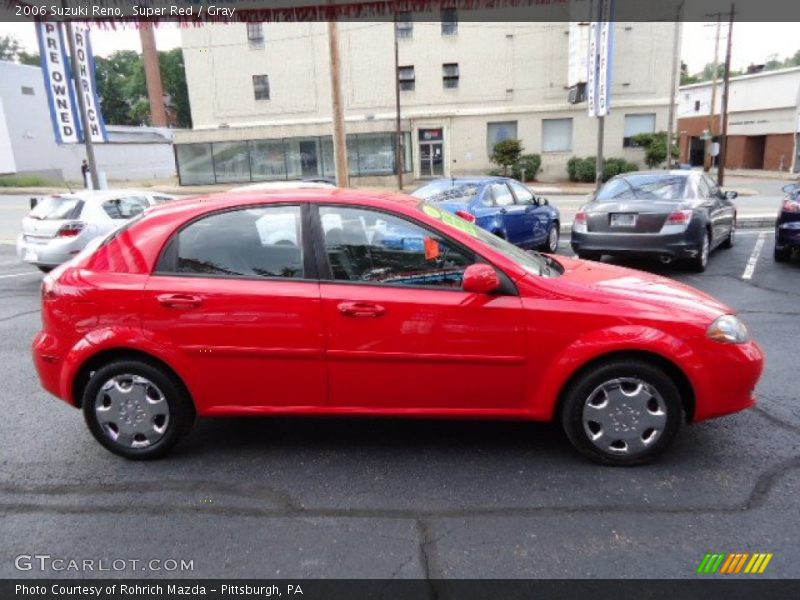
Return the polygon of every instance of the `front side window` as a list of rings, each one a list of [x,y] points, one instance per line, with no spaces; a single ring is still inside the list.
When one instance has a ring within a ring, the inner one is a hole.
[[[474,256],[436,233],[415,223],[396,216],[368,209],[344,207],[320,207],[320,214],[327,257],[335,280],[388,285],[417,286],[431,286],[457,289],[461,286],[464,270],[475,261]]]
[[[133,197],[125,197],[117,198],[104,202],[102,206],[107,215],[113,219],[129,219],[142,213],[149,205],[147,198],[135,196]]]
[[[533,194],[523,185],[515,181],[511,181],[510,184],[513,190],[517,200],[518,204],[530,205],[535,203]]]
[[[252,77],[255,100],[270,100],[270,91],[268,75],[263,74],[261,75],[253,75]]]
[[[282,206],[255,207],[214,214],[194,222],[178,233],[174,270],[178,273],[223,276],[304,278],[302,243],[301,214],[300,206]]]

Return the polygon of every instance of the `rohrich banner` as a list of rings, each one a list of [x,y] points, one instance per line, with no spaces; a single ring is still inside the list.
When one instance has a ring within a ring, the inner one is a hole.
[[[80,143],[84,141],[84,134],[88,131],[92,141],[96,143],[107,142],[107,135],[96,86],[94,57],[92,53],[89,32],[86,27],[78,24],[73,25],[73,38],[78,62],[72,66],[65,38],[64,26],[60,23],[48,22],[38,22],[36,25],[41,57],[41,65],[56,142],[60,144]],[[84,124],[80,113],[77,92],[82,95],[86,109],[87,118]],[[73,68],[78,72],[79,90],[74,85]]]

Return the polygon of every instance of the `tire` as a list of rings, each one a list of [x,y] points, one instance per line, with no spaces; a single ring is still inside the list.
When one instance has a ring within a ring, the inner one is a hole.
[[[774,258],[775,262],[788,262],[791,257],[791,248],[789,247],[780,248],[780,249],[776,246],[774,249]]]
[[[602,257],[602,255],[594,253],[578,253],[577,255],[579,259],[584,260],[600,261]]]
[[[730,232],[727,238],[721,243],[721,248],[728,249],[732,248],[735,242],[735,237],[736,225],[735,218],[732,224]]]
[[[172,374],[156,364],[134,359],[122,359],[109,363],[96,371],[87,384],[82,399],[82,406],[85,420],[90,431],[97,441],[111,452],[129,459],[138,460],[156,459],[165,455],[191,428],[195,414],[194,407],[182,383]],[[114,437],[127,439],[121,442]]]
[[[710,253],[710,246],[711,242],[709,233],[705,232],[700,249],[697,256],[689,260],[690,267],[694,272],[701,273],[705,271],[707,267]]]
[[[47,266],[43,266],[37,265],[37,267],[40,271],[44,273],[48,273],[53,270],[53,267]]]
[[[568,387],[562,397],[560,416],[562,426],[571,444],[582,455],[599,464],[614,466],[634,466],[652,461],[668,448],[678,431],[682,420],[682,404],[680,394],[675,384],[662,370],[648,362],[636,359],[610,361],[591,368],[577,377]]]
[[[546,240],[540,247],[539,249],[543,252],[554,254],[558,251],[558,247],[560,236],[560,230],[557,222],[553,222],[548,230]]]

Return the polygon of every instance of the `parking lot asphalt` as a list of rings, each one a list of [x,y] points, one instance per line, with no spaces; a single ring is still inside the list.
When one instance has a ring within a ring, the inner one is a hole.
[[[771,258],[772,232],[741,231],[733,249],[713,252],[707,273],[691,275],[676,265],[624,263],[663,274],[711,293],[737,309],[766,354],[766,370],[758,388],[759,406],[739,414],[683,428],[671,450],[654,465],[628,469],[597,467],[576,455],[555,425],[508,422],[348,419],[222,419],[201,421],[168,459],[147,463],[130,462],[107,453],[89,436],[80,413],[40,389],[30,358],[30,343],[39,327],[39,273],[15,261],[12,245],[0,247],[0,577],[309,577],[424,578],[691,577],[706,552],[774,552],[774,557],[763,577],[796,577],[800,571],[800,421],[797,367],[800,326],[800,260],[778,265]],[[141,572],[131,567],[111,572],[17,571],[14,558],[21,554],[42,554],[69,559],[180,559],[194,561],[191,572]]]

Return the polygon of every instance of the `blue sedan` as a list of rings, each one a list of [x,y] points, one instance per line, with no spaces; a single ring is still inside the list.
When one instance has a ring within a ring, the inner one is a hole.
[[[514,179],[503,177],[476,177],[472,178],[451,178],[432,181],[415,190],[412,195],[438,207],[447,210],[520,247],[554,253],[558,249],[560,220],[559,211],[543,198],[538,198],[525,186]]]

